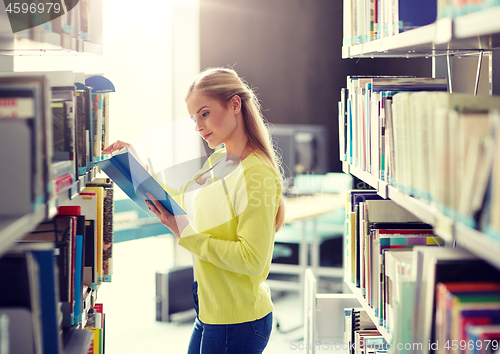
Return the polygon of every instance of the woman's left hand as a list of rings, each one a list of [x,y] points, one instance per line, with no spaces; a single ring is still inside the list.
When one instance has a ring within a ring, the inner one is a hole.
[[[175,236],[179,237],[182,233],[182,232],[189,223],[188,218],[184,215],[174,215],[167,210],[161,203],[161,202],[154,197],[149,193],[147,193],[148,197],[151,199],[152,203],[147,200],[145,201],[148,206],[149,210],[151,210],[160,221],[164,225],[170,229]]]

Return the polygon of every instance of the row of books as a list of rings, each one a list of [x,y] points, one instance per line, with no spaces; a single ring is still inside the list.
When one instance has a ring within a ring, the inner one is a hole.
[[[437,0],[425,0],[421,1],[403,0],[344,0],[343,15],[343,45],[347,46],[359,44],[394,35],[422,26],[427,25],[436,21],[437,15]]]
[[[421,222],[405,210],[400,209],[389,200],[380,200],[375,191],[357,190],[348,193],[347,223],[345,280],[359,288],[366,305],[372,308],[378,320],[376,326],[385,328],[392,338],[391,347],[398,352],[465,352],[484,349],[488,345],[492,348],[493,340],[499,340],[493,333],[494,325],[499,324],[500,301],[498,289],[500,282],[500,272],[488,263],[461,249],[444,246],[442,240],[434,234],[431,226]],[[414,345],[405,346],[406,342]]]
[[[485,353],[496,352],[500,347],[500,282],[439,282],[436,287],[436,342],[443,343],[438,352],[469,353]]]
[[[4,167],[0,173],[0,194],[4,200],[16,200],[16,203],[0,203],[0,215],[6,216],[21,215],[32,213],[49,201],[52,192],[49,185],[51,182],[52,144],[47,143],[52,140],[52,122],[50,110],[50,90],[48,81],[45,75],[18,76],[9,74],[1,74],[0,79],[0,164]]]
[[[421,1],[403,0],[344,0],[343,5],[343,46],[350,46],[388,37],[430,24],[439,19],[449,17],[455,18],[472,12],[485,11],[500,4],[500,0],[425,0]]]
[[[344,329],[345,338],[344,342],[346,346],[348,354],[358,354],[365,353],[382,354],[388,352],[389,346],[386,340],[378,330],[370,318],[365,309],[361,307],[356,307],[354,308],[345,308],[344,311],[345,316]]]
[[[13,250],[0,257],[0,282],[5,285],[0,293],[0,313],[4,314],[10,325],[7,339],[10,344],[12,352],[27,353],[62,353],[62,340],[63,332],[71,328],[98,327],[89,323],[89,310],[95,306],[96,292],[102,282],[111,281],[113,234],[112,226],[113,206],[113,185],[109,179],[96,178],[76,196],[58,208],[58,214],[52,219],[41,223],[31,232],[25,235],[14,245]],[[33,321],[27,332],[23,327],[28,320]]]
[[[0,176],[0,193],[5,200],[16,200],[18,203],[3,203],[0,207],[0,216],[20,216],[36,212],[41,207],[48,204],[57,194],[72,187],[73,183],[86,174],[102,159],[101,150],[108,145],[109,119],[109,94],[114,88],[105,78],[96,76],[81,80],[90,83],[94,86],[71,82],[64,86],[52,85],[46,73],[1,73],[0,79],[0,163],[10,168],[4,168]],[[103,82],[110,85],[103,87],[97,87]]]
[[[353,190],[348,193],[346,216],[348,234],[345,240],[346,260],[345,269],[348,282],[352,283],[359,287],[362,295],[373,309],[375,314],[380,320],[379,324],[387,328],[390,333],[394,328],[390,310],[387,306],[390,298],[390,279],[386,276],[390,273],[385,262],[388,251],[398,251],[411,249],[417,246],[442,246],[444,243],[442,239],[434,233],[431,225],[422,222],[412,214],[391,200],[384,200],[373,190]]]
[[[402,77],[358,77],[347,78],[347,86],[342,92],[339,104],[340,158],[369,173],[375,178],[383,180],[406,194],[411,195],[437,206],[440,211],[454,219],[458,219],[472,227],[476,227],[479,221],[495,230],[500,226],[493,216],[500,210],[494,195],[498,195],[500,176],[498,157],[498,115],[494,110],[500,107],[500,96],[475,96],[471,94],[451,94],[446,92],[446,80],[441,79]]]
[[[88,311],[88,318],[86,324],[84,328],[92,332],[92,337],[90,345],[87,354],[100,354],[104,353],[105,322],[105,314],[103,310],[103,303],[97,303]]]
[[[62,15],[57,17],[50,21],[43,23],[40,27],[35,29],[34,34],[34,38],[36,41],[37,31],[44,30],[67,35],[71,37],[87,41],[92,41],[92,30],[94,31],[97,29],[92,29],[91,22],[91,11],[94,12],[92,8],[93,3],[89,0],[81,0],[77,1],[73,0],[66,0],[62,2],[61,11]],[[95,33],[100,37],[102,34]]]
[[[103,159],[102,149],[109,145],[109,93],[106,89],[102,89],[80,84],[76,84],[69,87],[52,87],[52,96],[53,150],[53,161],[71,161],[73,173],[76,177],[84,175],[93,168],[95,163]],[[86,82],[92,81],[94,77],[86,78]],[[58,177],[59,174],[52,177]]]

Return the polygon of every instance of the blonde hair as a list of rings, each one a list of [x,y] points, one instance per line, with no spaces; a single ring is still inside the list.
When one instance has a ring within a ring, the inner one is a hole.
[[[266,157],[270,166],[275,172],[282,183],[283,179],[283,169],[280,158],[273,146],[271,137],[267,127],[267,122],[261,112],[261,107],[256,95],[246,82],[243,81],[234,70],[223,68],[210,68],[201,72],[193,83],[189,88],[186,100],[194,93],[201,93],[209,97],[217,100],[222,104],[227,105],[236,94],[240,97],[245,131],[248,137],[248,143],[252,148],[260,150]],[[278,231],[284,223],[284,219],[285,213],[283,201],[283,196],[280,196],[278,210],[275,223],[275,230]]]

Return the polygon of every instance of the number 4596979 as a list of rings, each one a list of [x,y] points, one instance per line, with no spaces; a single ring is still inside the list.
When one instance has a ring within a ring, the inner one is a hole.
[[[31,3],[24,2],[22,3],[9,3],[6,9],[7,13],[13,13],[17,14],[22,12],[23,13],[61,13],[61,3],[37,3],[39,4]]]

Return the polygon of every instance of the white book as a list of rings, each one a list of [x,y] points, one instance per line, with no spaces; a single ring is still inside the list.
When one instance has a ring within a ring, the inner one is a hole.
[[[460,214],[471,218],[477,206],[472,207],[472,200],[475,188],[479,187],[477,177],[483,173],[483,169],[487,167],[489,173],[491,161],[487,155],[491,155],[492,145],[486,141],[487,137],[491,132],[491,127],[488,113],[462,113],[456,115],[456,152],[457,168],[455,173],[458,190],[455,207]],[[481,164],[477,163],[481,160]]]
[[[371,129],[370,127],[371,134],[371,144],[370,151],[371,155],[370,159],[371,171],[372,176],[380,180],[380,154],[381,144],[380,140],[381,132],[380,102],[380,98],[382,94],[379,92],[371,92]]]
[[[365,203],[361,202],[358,205],[358,236],[359,244],[358,242],[359,256],[359,262],[360,286],[361,291],[364,297],[366,295],[365,280],[365,261],[364,250],[365,244],[364,246],[365,240]]]
[[[497,111],[492,114],[492,119],[495,124],[494,132],[495,140],[493,152],[494,158],[494,162],[492,176],[491,200],[490,213],[490,223],[492,228],[496,231],[500,231],[500,218],[497,216],[500,215],[500,117]]]
[[[439,178],[441,186],[437,186],[435,191],[440,195],[436,198],[439,203],[447,207],[452,207],[452,203],[455,203],[454,197],[449,194],[456,191],[451,189],[453,181],[456,184],[453,177],[447,176],[450,170],[448,154],[450,153],[450,130],[448,113],[443,113],[442,109],[447,110],[453,109],[458,112],[481,112],[500,107],[500,97],[496,96],[475,96],[471,94],[460,94],[462,93],[453,94],[442,92],[434,92],[430,98],[429,103],[434,110],[434,120],[436,123],[434,131],[435,133],[434,137],[436,144],[438,144],[436,151],[438,161],[435,161],[437,167],[442,174]],[[449,184],[450,178],[452,183]]]
[[[352,15],[353,17],[352,10],[352,4],[353,0],[343,0],[343,46],[351,46],[353,43],[352,39],[353,35],[352,30],[353,30],[352,25]]]
[[[493,167],[493,163],[495,154],[494,149],[495,142],[493,140],[488,134],[481,143],[481,148],[477,166],[475,179],[473,184],[475,188],[474,188],[470,204],[471,208],[470,213],[472,216],[475,211],[480,210],[483,204],[483,199],[487,189],[488,182]]]
[[[411,95],[412,104],[411,107],[413,113],[412,118],[412,135],[414,136],[412,156],[414,159],[413,172],[413,188],[416,195],[424,199],[428,199],[429,191],[429,183],[428,164],[429,154],[428,147],[429,145],[427,133],[428,129],[428,119],[427,121],[428,108],[427,99],[429,92],[416,92]]]
[[[434,307],[435,287],[436,281],[442,281],[436,278],[436,270],[437,264],[441,262],[454,261],[466,262],[476,259],[474,255],[462,249],[442,247],[437,247],[415,246],[413,250],[416,252],[412,266],[412,271],[416,271],[416,285],[415,314],[414,318],[416,338],[415,336],[415,343],[427,343],[431,340],[432,326],[434,315]],[[429,353],[428,346],[423,345],[423,353]],[[468,263],[462,263],[465,268]]]
[[[449,130],[449,120],[448,109],[435,109],[434,118],[435,123],[434,127],[435,155],[434,167],[436,182],[433,189],[434,194],[433,197],[439,206],[448,206],[450,203],[448,189],[449,177],[450,171],[448,154],[449,156],[449,136],[447,133]]]

